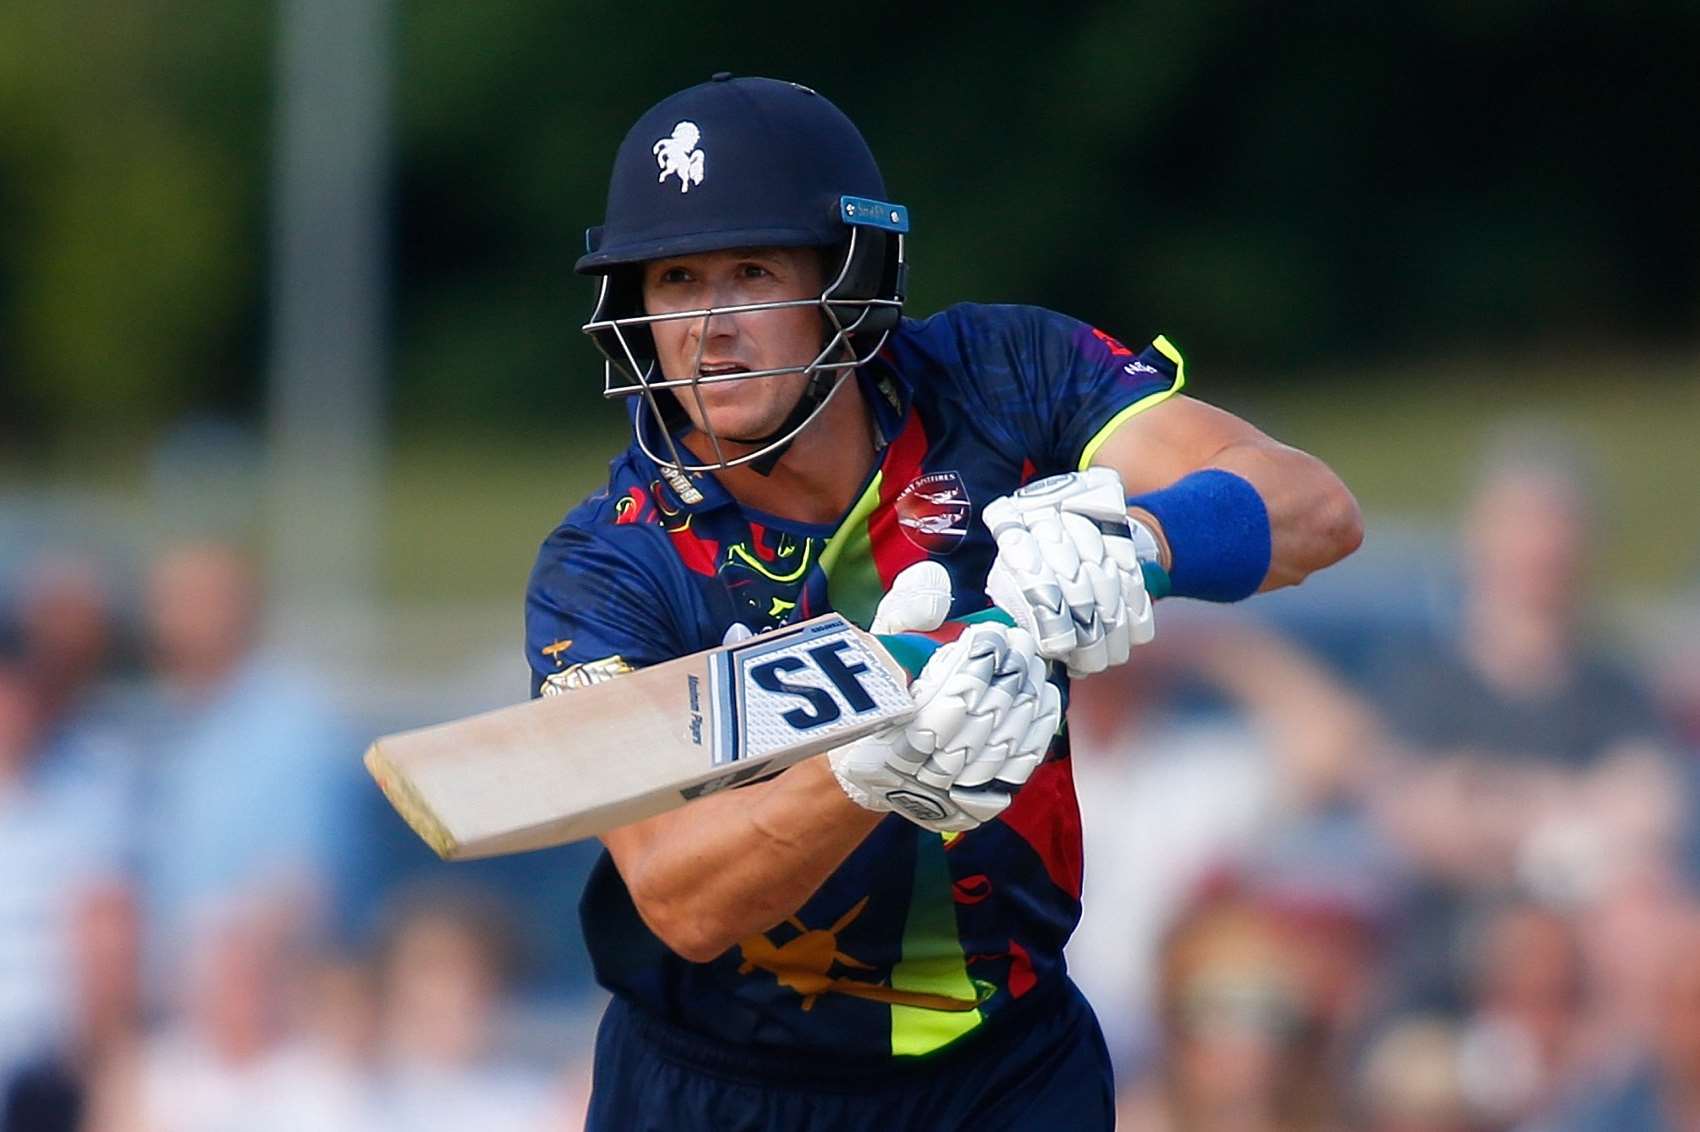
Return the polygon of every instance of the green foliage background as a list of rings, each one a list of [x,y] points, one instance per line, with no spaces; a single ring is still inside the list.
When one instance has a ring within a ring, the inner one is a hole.
[[[818,87],[857,119],[881,156],[892,191],[916,216],[914,309],[926,312],[962,297],[1048,303],[1138,339],[1159,330],[1207,350],[1215,369],[1248,387],[1325,364],[1338,377],[1409,357],[1606,345],[1691,347],[1700,313],[1699,72],[1700,6],[1687,0],[1561,5],[1524,0],[1347,5],[1214,0],[1169,4],[939,5],[918,9],[593,4],[582,0],[403,0],[393,5],[393,407],[403,425],[571,417],[594,401],[595,359],[576,331],[589,291],[569,270],[586,226],[599,218],[607,162],[625,126],[651,101],[716,69],[783,75]],[[265,372],[268,194],[276,15],[271,5],[180,0],[61,0],[0,6],[0,439],[50,447],[82,435],[139,437],[188,409],[257,414]]]
[[[116,432],[145,430],[189,406],[250,403],[261,376],[256,329],[263,321],[264,218],[269,102],[269,13],[255,5],[202,5],[180,0],[140,0],[124,3],[60,0],[0,7],[0,340],[0,434],[60,436],[83,426]]]

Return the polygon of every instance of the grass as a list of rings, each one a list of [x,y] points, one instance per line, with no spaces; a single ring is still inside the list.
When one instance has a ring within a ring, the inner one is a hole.
[[[1509,422],[1527,417],[1559,423],[1591,452],[1605,506],[1599,555],[1605,573],[1631,589],[1668,591],[1695,580],[1700,564],[1700,363],[1648,358],[1630,363],[1603,358],[1593,362],[1429,365],[1375,375],[1315,374],[1244,393],[1225,403],[1284,440],[1322,456],[1351,484],[1372,519],[1394,514],[1446,524],[1458,514],[1480,465],[1483,447]],[[485,437],[406,436],[392,456],[386,588],[397,596],[426,600],[478,592],[519,594],[537,544],[566,509],[603,482],[607,461],[625,441],[623,434],[586,437],[564,428],[559,436]],[[1210,398],[1209,378],[1194,378],[1193,393]]]
[[[1371,518],[1390,514],[1449,523],[1467,494],[1484,441],[1508,419],[1532,414],[1562,422],[1595,450],[1606,504],[1599,558],[1607,574],[1632,589],[1668,592],[1695,580],[1700,554],[1700,363],[1693,359],[1602,358],[1414,365],[1374,375],[1315,373],[1254,386],[1242,381],[1222,403],[1287,441],[1326,458],[1353,487]],[[568,509],[605,480],[607,462],[627,441],[620,424],[577,425],[570,421],[504,433],[415,428],[397,437],[386,458],[379,587],[387,602],[412,607],[517,602],[538,544]],[[0,491],[39,496],[73,493],[99,501],[101,513],[119,510],[155,516],[169,507],[145,453],[133,445],[82,443],[45,467],[0,466]],[[1197,373],[1190,391],[1212,399],[1209,375]]]
[[[1314,396],[1303,381],[1247,401],[1246,414],[1290,442],[1322,455],[1353,487],[1369,514],[1400,514],[1449,524],[1458,514],[1481,467],[1484,449],[1499,432],[1520,421],[1553,422],[1579,442],[1596,482],[1601,510],[1596,550],[1603,575],[1629,588],[1667,591],[1700,578],[1700,360],[1640,359],[1630,363],[1604,356],[1589,363],[1431,366],[1381,376],[1363,385],[1325,374],[1316,384],[1330,393]]]

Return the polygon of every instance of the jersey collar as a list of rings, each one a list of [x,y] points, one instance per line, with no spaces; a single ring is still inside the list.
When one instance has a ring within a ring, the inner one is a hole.
[[[902,430],[913,402],[913,389],[892,362],[889,340],[874,359],[858,368],[857,379],[866,400],[871,405],[882,449],[890,444]]]
[[[901,432],[913,404],[913,389],[893,364],[888,346],[869,362],[858,368],[856,378],[860,391],[872,410],[882,452]],[[648,477],[664,495],[670,511],[706,512],[738,503],[712,473],[689,474],[689,482],[701,496],[700,502],[687,503],[671,480],[671,473],[652,460],[635,441],[628,450],[648,473]],[[630,398],[628,405],[628,414],[635,429],[638,412],[645,411],[641,398]],[[805,436],[793,443],[807,443]]]

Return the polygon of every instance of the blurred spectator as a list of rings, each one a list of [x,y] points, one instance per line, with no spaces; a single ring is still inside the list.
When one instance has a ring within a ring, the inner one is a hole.
[[[290,1012],[292,1037],[269,1059],[265,1080],[266,1109],[247,1127],[282,1132],[303,1128],[320,1132],[373,1132],[390,1126],[384,1124],[376,1080],[378,1002],[371,975],[365,964],[348,958],[325,956],[309,960]]]
[[[76,952],[75,911],[92,887],[119,873],[125,844],[126,783],[118,769],[71,731],[55,726],[39,682],[15,641],[0,644],[0,1092],[26,1060],[61,1050],[76,1030]]]
[[[505,910],[487,892],[429,885],[411,891],[399,902],[385,938],[381,967],[385,1060],[384,1106],[387,1120],[397,1129],[455,1132],[468,1128],[502,1132],[542,1129],[554,1114],[558,1100],[549,1074],[524,1064],[503,1049],[504,993],[514,970],[515,942]],[[555,1050],[555,1066],[567,1061],[570,1051]]]
[[[1384,816],[1422,876],[1423,885],[1410,911],[1402,967],[1407,995],[1417,1005],[1456,1011],[1463,1005],[1462,973],[1447,958],[1458,953],[1472,903],[1520,890],[1576,907],[1595,899],[1627,873],[1669,867],[1686,821],[1679,767],[1662,755],[1666,733],[1648,692],[1630,671],[1589,643],[1588,541],[1599,521],[1578,457],[1562,442],[1539,432],[1513,433],[1494,453],[1464,523],[1464,582],[1457,630],[1445,643],[1390,659],[1376,692],[1394,732],[1407,748],[1400,770],[1383,784]]]
[[[1366,1132],[1479,1132],[1478,1126],[1470,1120],[1460,1071],[1462,1039],[1457,1024],[1443,1017],[1411,1015],[1388,1025],[1372,1042],[1363,1061],[1357,1094]]]
[[[1100,1010],[1112,1054],[1123,1069],[1135,1066],[1149,1041],[1156,949],[1169,924],[1206,879],[1223,871],[1260,873],[1254,883],[1281,894],[1295,925],[1337,914],[1365,930],[1392,904],[1397,876],[1390,850],[1359,806],[1382,746],[1374,714],[1302,650],[1252,621],[1195,608],[1172,608],[1157,641],[1138,650],[1130,664],[1076,684],[1069,723],[1087,859],[1083,920],[1069,946],[1070,971]],[[1359,979],[1357,929],[1325,934],[1314,954],[1320,963],[1334,941],[1342,946],[1340,972]],[[1200,712],[1195,706],[1202,691],[1227,710]],[[1343,1016],[1366,1008],[1339,988]]]
[[[1539,767],[1581,768],[1595,765],[1626,744],[1661,740],[1666,731],[1640,678],[1590,643],[1588,616],[1603,604],[1589,595],[1590,539],[1605,517],[1597,512],[1579,454],[1560,437],[1530,430],[1508,432],[1491,454],[1463,523],[1463,582],[1457,631],[1442,647],[1408,657],[1380,691],[1383,708],[1400,735],[1436,753],[1476,754]]]
[[[1589,986],[1588,1011],[1592,1061],[1607,1071],[1614,1070],[1642,1055],[1655,1039],[1664,1009],[1666,972],[1683,923],[1693,908],[1693,896],[1673,877],[1648,874],[1622,882],[1575,921],[1585,961]]]
[[[69,1036],[64,1045],[18,1074],[0,1109],[0,1132],[69,1132],[100,1124],[101,1117],[90,1103],[90,1088],[132,1053],[141,1033],[141,998],[139,986],[139,934],[134,896],[124,883],[98,884],[81,892],[72,915],[71,968],[75,999]]]
[[[1648,648],[1659,704],[1681,749],[1691,756],[1700,755],[1700,574],[1691,573],[1687,586],[1675,597],[1650,603],[1641,610],[1640,639]],[[1700,524],[1689,524],[1690,538],[1700,538]]]
[[[1164,942],[1160,963],[1159,1014],[1163,1049],[1153,1074],[1122,1089],[1118,1125],[1136,1132],[1320,1132],[1340,1127],[1335,1091],[1330,1084],[1326,1035],[1298,968],[1296,951],[1270,911],[1238,893],[1206,896],[1178,922]]]
[[[1666,945],[1655,967],[1657,1014],[1645,1054],[1609,1083],[1594,1088],[1565,1107],[1561,1113],[1531,1126],[1533,1132],[1686,1132],[1700,1126],[1700,911],[1689,905],[1672,916],[1662,939]]]
[[[298,672],[259,653],[256,639],[261,610],[260,584],[247,558],[229,545],[195,544],[172,548],[157,560],[148,579],[146,611],[152,655],[161,684],[159,712],[146,778],[143,877],[144,906],[149,925],[149,970],[157,980],[169,979],[171,956],[196,934],[199,920],[237,900],[280,904],[311,920],[332,905],[338,860],[354,851],[356,806],[370,789],[359,769],[356,744],[332,713],[323,694]]]
[[[1583,956],[1573,923],[1564,914],[1530,901],[1515,901],[1482,911],[1463,964],[1469,969],[1473,1011],[1457,1028],[1456,1070],[1461,1094],[1475,1123],[1487,1129],[1506,1129],[1562,1107],[1591,1071],[1589,1036],[1585,1023]]]
[[[1293,864],[1278,862],[1275,868],[1254,865],[1243,883],[1245,892],[1267,911],[1292,964],[1293,974],[1304,995],[1307,1016],[1312,1019],[1331,1083],[1344,1084],[1366,1027],[1380,1005],[1381,958],[1385,943],[1386,893],[1355,891],[1330,882],[1326,874],[1292,870]]]
[[[88,701],[114,667],[120,647],[112,617],[110,588],[103,569],[90,558],[66,554],[47,554],[33,562],[21,588],[18,617],[29,664],[42,689],[47,715],[60,720],[90,706]]]
[[[172,1019],[129,1062],[113,1065],[94,1095],[95,1124],[105,1132],[207,1132],[238,1127],[268,1127],[266,1121],[289,1097],[277,1068],[286,1040],[287,1004],[297,987],[299,954],[296,924],[288,913],[249,902],[225,906],[204,921],[188,947],[187,966]]]

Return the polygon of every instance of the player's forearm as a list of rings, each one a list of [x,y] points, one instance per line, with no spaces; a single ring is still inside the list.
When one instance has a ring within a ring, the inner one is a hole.
[[[823,756],[807,759],[772,780],[702,799],[686,807],[610,833],[604,837],[641,916],[660,939],[681,956],[700,963],[711,960],[745,937],[773,926],[800,907],[884,817],[853,804],[838,786]]]
[[[1097,449],[1092,461],[1118,469],[1132,505],[1154,519],[1161,548],[1176,594],[1231,602],[1256,591],[1291,585],[1350,554],[1362,541],[1362,517],[1349,490],[1323,461],[1278,442],[1233,414],[1179,395],[1128,420]]]
[[[1297,584],[1307,576],[1339,561],[1360,547],[1363,537],[1363,519],[1355,498],[1338,476],[1322,461],[1298,449],[1270,443],[1231,446],[1223,451],[1211,465],[1241,475],[1257,489],[1268,511],[1271,541],[1271,561],[1261,592]]]
[[[1259,593],[1300,583],[1308,575],[1333,564],[1356,550],[1363,538],[1362,515],[1351,492],[1324,462],[1302,451],[1271,442],[1229,445],[1202,466],[1230,472],[1244,479],[1257,491],[1267,512],[1269,531],[1269,566]],[[1159,545],[1161,565],[1173,571],[1173,549],[1159,519],[1137,506],[1130,512],[1153,532]]]

